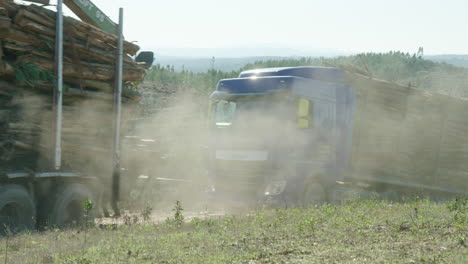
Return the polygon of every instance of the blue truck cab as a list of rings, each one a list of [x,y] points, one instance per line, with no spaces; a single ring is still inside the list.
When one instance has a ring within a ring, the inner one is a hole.
[[[209,169],[213,185],[212,189],[217,199],[238,200],[249,202],[257,202],[263,199],[273,199],[283,202],[307,204],[330,199],[327,189],[338,181],[342,181],[343,170],[348,166],[354,96],[352,87],[344,83],[344,75],[342,69],[327,67],[289,67],[287,68],[273,68],[245,71],[237,78],[220,80],[211,97],[211,110],[210,164]]]

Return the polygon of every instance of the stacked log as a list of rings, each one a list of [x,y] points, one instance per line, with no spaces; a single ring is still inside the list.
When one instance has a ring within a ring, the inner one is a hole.
[[[24,6],[15,4],[9,0],[0,5],[0,54],[3,58],[0,68],[0,74],[5,78],[14,79],[14,66],[20,62],[33,65],[45,72],[52,73],[54,69],[55,35],[55,12],[35,5]],[[99,90],[113,82],[115,71],[115,61],[117,37],[92,26],[69,17],[64,17],[64,82],[76,85],[77,81],[81,89]],[[142,80],[144,73],[144,68],[135,63],[130,56],[135,55],[140,48],[134,43],[124,41],[124,66],[123,81],[128,85]]]
[[[53,112],[53,92],[55,85],[55,12],[36,5],[19,5],[10,0],[0,0],[0,176],[6,172],[46,170],[52,168],[54,123],[55,116]],[[62,148],[64,168],[100,174],[111,167],[111,152],[113,96],[117,47],[117,37],[90,25],[69,17],[64,17],[64,63],[63,67],[64,93]],[[123,120],[135,108],[139,98],[138,93],[130,88],[143,79],[146,70],[130,58],[138,52],[139,47],[133,43],[124,41],[123,99],[124,107]]]
[[[347,74],[348,80],[356,89],[356,106],[353,123],[352,148],[350,166],[355,175],[379,181],[389,181],[397,184],[406,183],[417,184],[422,187],[426,186],[442,186],[453,191],[466,191],[468,187],[468,132],[468,120],[466,116],[468,109],[468,100],[411,88],[388,82],[375,80],[358,74]]]

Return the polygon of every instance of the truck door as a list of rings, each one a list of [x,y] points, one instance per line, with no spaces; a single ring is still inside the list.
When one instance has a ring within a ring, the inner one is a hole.
[[[335,154],[335,140],[336,116],[335,103],[316,99],[301,98],[298,98],[298,108],[297,136],[295,140],[296,163],[298,164],[298,174],[308,174],[311,172],[322,174],[331,167],[335,166],[336,155]],[[308,104],[309,110],[306,115],[304,108],[300,111],[301,105]],[[304,103],[306,101],[309,103]]]
[[[314,103],[314,108],[315,112],[314,119],[314,126],[316,133],[315,139],[311,139],[315,141],[314,143],[316,150],[315,152],[316,156],[315,160],[317,161],[329,163],[334,163],[335,159],[334,143],[336,111],[335,110],[335,104],[331,102],[324,101],[320,101],[316,100]]]

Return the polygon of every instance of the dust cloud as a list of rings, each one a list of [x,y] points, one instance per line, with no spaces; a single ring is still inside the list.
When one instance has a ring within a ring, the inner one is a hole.
[[[155,111],[141,115],[141,106],[128,102],[124,103],[122,135],[122,209],[137,211],[149,206],[156,210],[169,211],[179,199],[186,210],[193,211],[228,209],[234,200],[246,207],[259,204],[268,183],[286,181],[290,192],[296,201],[304,202],[303,187],[312,179],[323,184],[336,180],[363,181],[370,184],[377,183],[372,191],[400,191],[399,187],[380,184],[386,179],[466,190],[467,164],[463,154],[466,150],[468,123],[463,115],[468,109],[467,101],[385,82],[377,81],[364,76],[348,73],[348,82],[356,88],[355,109],[347,114],[352,123],[347,132],[339,131],[336,119],[338,114],[329,103],[314,101],[311,106],[310,128],[297,129],[297,97],[284,95],[262,101],[254,107],[249,101],[237,101],[235,119],[227,113],[218,116],[208,111],[208,96],[183,90],[166,97],[163,105]],[[67,98],[64,105],[63,146],[64,169],[84,171],[101,179],[101,190],[109,192],[112,167],[112,154],[109,147],[112,141],[112,99]],[[342,174],[332,174],[314,167],[313,163],[324,161],[337,162],[338,156],[344,151],[343,144],[349,144],[349,169],[356,175],[365,175],[368,179],[345,179]],[[28,102],[23,103],[30,120],[41,120],[42,137],[38,142],[43,145],[51,145],[51,112],[30,110],[46,101],[28,96]],[[51,150],[44,147],[44,157],[50,157]],[[213,198],[209,192],[214,187],[218,196]],[[212,109],[227,107],[214,103]],[[347,142],[342,141],[346,133],[350,134]],[[413,193],[414,189],[407,188],[403,192]],[[50,109],[51,102],[47,101],[46,105]],[[323,150],[325,144],[329,150]]]
[[[122,141],[122,155],[123,165],[128,172],[124,179],[129,181],[122,185],[134,185],[127,198],[128,207],[140,209],[149,205],[156,210],[170,210],[174,205],[176,200],[180,200],[184,207],[202,210],[206,207],[205,194],[204,190],[207,184],[207,172],[206,161],[208,153],[207,140],[209,134],[207,121],[208,113],[207,98],[186,91],[174,93],[165,98],[164,106],[140,119],[130,121],[128,130]]]
[[[257,98],[255,104],[248,100],[236,100],[235,106],[227,102],[222,104],[213,103],[212,110],[220,110],[208,114],[208,95],[193,94],[183,91],[173,94],[158,111],[136,121],[124,139],[123,159],[129,172],[128,187],[135,183],[127,199],[128,207],[138,210],[148,205],[157,210],[170,210],[178,199],[189,210],[197,210],[251,208],[260,205],[266,189],[271,182],[287,182],[285,189],[289,194],[288,206],[308,205],[309,196],[303,187],[317,182],[323,186],[339,181],[359,183],[356,187],[365,195],[377,193],[386,199],[393,199],[397,196],[425,196],[429,193],[417,186],[407,187],[405,182],[460,190],[460,182],[466,175],[466,163],[461,155],[464,146],[454,142],[467,142],[466,137],[450,128],[455,124],[463,126],[468,125],[461,115],[468,105],[466,101],[374,79],[354,73],[347,73],[347,80],[355,89],[355,107],[340,114],[330,102],[312,100],[308,128],[297,129],[297,97],[279,93],[276,97]],[[337,163],[353,175],[322,168]],[[336,122],[343,113],[347,116],[349,125],[346,131],[341,127],[344,121]],[[385,184],[386,179],[403,182],[401,185]],[[340,160],[345,153],[349,156],[348,162]],[[215,188],[216,196],[210,196],[210,188]],[[235,115],[230,114],[230,108],[235,107]]]
[[[314,137],[317,133],[297,133],[296,124],[297,103],[283,94],[264,98],[260,102],[244,101],[236,102],[237,110],[233,113],[218,114],[223,106],[214,101],[210,113],[208,107],[208,95],[193,94],[185,90],[172,95],[158,111],[136,121],[124,140],[123,159],[132,183],[134,176],[139,176],[128,198],[128,207],[139,210],[148,205],[157,210],[167,211],[174,206],[176,200],[180,200],[188,210],[200,211],[221,209],[227,212],[256,208],[262,200],[265,189],[271,181],[284,181],[293,174],[296,169],[291,161],[295,153],[294,146],[303,142],[307,142],[306,137]],[[239,154],[247,157],[233,157]],[[209,193],[213,188],[216,193]],[[231,123],[227,125],[218,124]]]

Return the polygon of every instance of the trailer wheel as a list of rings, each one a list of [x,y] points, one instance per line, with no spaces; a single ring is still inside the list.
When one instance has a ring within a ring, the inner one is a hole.
[[[31,196],[25,188],[21,186],[13,184],[0,187],[0,234],[8,232],[15,232],[27,229],[32,229],[35,224],[35,207],[34,202]]]
[[[306,186],[302,196],[302,203],[304,207],[308,207],[316,205],[319,205],[325,202],[325,191],[321,184],[319,184],[313,183]]]
[[[50,217],[50,225],[61,227],[68,227],[75,226],[94,221],[95,213],[95,208],[97,205],[97,201],[92,191],[85,184],[71,183],[73,184],[68,184],[58,191],[52,209]],[[84,204],[85,200],[92,200],[94,208],[87,215],[85,211]]]

